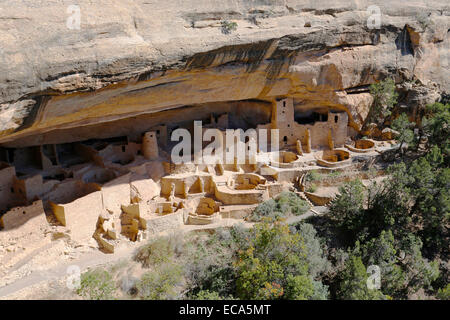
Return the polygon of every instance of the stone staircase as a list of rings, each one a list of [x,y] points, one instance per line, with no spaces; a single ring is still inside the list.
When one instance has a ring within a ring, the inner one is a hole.
[[[310,211],[314,213],[315,215],[319,215],[322,214],[313,209],[314,205],[308,198],[304,192],[294,191],[298,196],[307,202],[310,207]]]

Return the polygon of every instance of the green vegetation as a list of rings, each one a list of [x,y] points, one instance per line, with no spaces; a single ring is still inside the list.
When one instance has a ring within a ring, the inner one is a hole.
[[[337,277],[331,281],[337,283],[340,288],[337,292],[337,297],[346,298],[374,299],[383,298],[378,293],[374,296],[368,295],[363,286],[362,266],[377,265],[381,271],[381,292],[385,298],[404,299],[420,290],[431,296],[443,297],[448,289],[447,278],[448,272],[447,265],[449,242],[448,228],[450,216],[450,171],[448,167],[448,141],[449,105],[435,104],[427,108],[428,115],[423,122],[423,130],[426,141],[425,152],[420,153],[416,150],[416,158],[392,165],[388,170],[388,177],[382,183],[374,183],[366,189],[358,180],[344,184],[340,189],[340,194],[330,205],[330,220],[337,228],[334,232],[339,235],[349,256],[344,274],[341,278]],[[415,146],[407,140],[418,140],[413,133],[406,115],[401,115],[393,124],[400,133],[399,141],[408,143],[408,149],[412,150]]]
[[[410,147],[414,145],[416,136],[415,138],[414,133],[412,128],[413,128],[415,124],[414,122],[410,122],[407,115],[403,112],[400,116],[393,121],[392,126],[393,129],[399,132],[399,135],[396,140],[400,142],[400,148],[399,148],[403,153],[403,148],[402,148],[405,143]]]
[[[177,298],[178,291],[176,287],[182,283],[182,267],[174,264],[165,264],[167,265],[162,265],[152,271],[145,273],[137,284],[138,293],[141,298],[145,300],[164,300]]]
[[[361,219],[361,212],[363,209],[364,191],[364,187],[359,180],[356,180],[345,184],[339,188],[340,195],[330,204],[330,210],[332,214],[331,218],[343,229],[348,232],[352,232],[360,229]]]
[[[77,291],[77,294],[88,300],[110,300],[114,298],[115,284],[111,275],[108,271],[100,269],[95,269],[86,272],[81,275],[81,283],[80,287]]]
[[[327,173],[322,173],[315,171],[310,171],[306,173],[305,178],[305,182],[308,184],[314,184],[314,182],[319,183],[328,180],[332,180],[338,177],[345,176],[344,172],[340,171],[334,171]]]
[[[316,184],[311,184],[307,189],[306,191],[312,193],[316,192],[318,188]]]
[[[226,34],[230,34],[231,32],[236,30],[237,28],[237,23],[235,22],[231,22],[227,20],[225,20],[221,22],[222,33]]]
[[[397,103],[397,99],[398,95],[395,90],[395,83],[393,79],[386,79],[386,80],[370,85],[370,92],[373,97],[373,102],[371,110],[369,116],[370,122],[374,122],[381,125],[387,117],[391,115],[393,107]]]
[[[305,181],[308,182],[321,181],[323,178],[323,174],[320,173],[316,171],[310,171],[306,174],[305,179]]]
[[[134,259],[139,262],[145,267],[149,267],[153,265],[157,265],[165,263],[172,261],[176,254],[181,240],[180,238],[172,237],[162,237],[164,238],[159,238],[152,241],[148,244],[140,249],[138,253],[135,255]]]
[[[406,115],[400,115],[392,124],[400,133],[398,139],[408,153],[387,169],[385,179],[366,186],[358,179],[340,185],[338,195],[329,206],[329,214],[322,216],[315,216],[294,225],[288,225],[282,220],[290,215],[300,215],[308,211],[308,204],[293,192],[285,192],[259,205],[249,218],[257,224],[248,229],[238,225],[231,228],[218,228],[213,234],[198,233],[154,239],[137,251],[133,262],[144,270],[137,278],[127,275],[117,282],[113,280],[122,268],[120,264],[109,271],[97,269],[83,273],[77,294],[86,299],[111,299],[121,296],[138,299],[344,299],[373,300],[423,298],[449,299],[448,264],[450,208],[449,129],[449,105],[434,104],[427,107],[425,116],[419,127],[420,137],[415,137]],[[305,180],[311,184],[338,175],[309,172]],[[379,271],[379,286],[371,287],[374,269]]]
[[[272,224],[263,223],[256,226],[252,232],[249,244],[238,252],[238,260],[235,264],[237,273],[236,285],[237,296],[242,299],[297,299],[301,300],[319,298],[326,299],[327,295],[317,289],[321,286],[315,285],[314,280],[309,271],[309,266],[307,257],[308,253],[304,240],[300,233],[291,231],[287,225],[276,223]]]
[[[367,285],[367,280],[368,276],[366,272],[366,268],[363,263],[360,257],[356,256],[352,256],[346,262],[344,271],[342,275],[338,294],[341,299],[348,300],[379,300],[384,299],[383,294],[379,290],[373,289],[369,289]]]
[[[308,203],[292,192],[282,192],[277,198],[276,200],[271,199],[262,203],[257,207],[249,218],[250,221],[258,222],[265,218],[270,218],[273,220],[286,217],[289,215],[300,215],[305,213],[308,211],[309,207]]]
[[[439,289],[437,296],[438,299],[443,300],[450,300],[450,284],[446,284],[448,285],[444,288]]]
[[[447,167],[449,166],[450,146],[450,104],[444,105],[440,103],[435,103],[427,107],[425,116],[422,120],[422,130],[423,136],[426,140],[426,148],[428,151],[435,147],[439,148],[441,153],[444,157],[444,161]]]
[[[334,178],[338,177],[342,175],[342,172],[340,171],[334,171],[330,173],[329,172],[328,177],[333,178]]]
[[[328,288],[321,280],[330,265],[326,257],[324,244],[318,238],[313,226],[303,223],[291,228],[282,222],[269,220],[257,224],[251,229],[244,229],[239,226],[228,229],[218,229],[213,235],[201,233],[189,236],[185,241],[179,242],[176,237],[164,237],[153,241],[139,250],[135,258],[145,271],[135,283],[125,278],[126,286],[114,283],[111,273],[98,269],[82,275],[82,286],[77,292],[86,299],[110,299],[121,290],[128,298],[145,299],[199,299],[203,300],[218,299],[327,299],[329,295]],[[163,253],[167,254],[167,259],[160,259]]]

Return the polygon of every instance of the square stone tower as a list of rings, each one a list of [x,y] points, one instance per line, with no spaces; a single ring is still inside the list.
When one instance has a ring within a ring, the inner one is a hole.
[[[294,114],[294,106],[292,98],[278,99],[274,105],[272,113],[272,123],[274,129],[279,129],[280,147],[288,145],[295,145],[296,143],[295,125]]]

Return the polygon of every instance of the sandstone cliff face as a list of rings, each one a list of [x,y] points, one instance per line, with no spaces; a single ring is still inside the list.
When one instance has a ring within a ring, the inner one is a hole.
[[[99,0],[95,1],[79,0],[81,24],[79,29],[68,28],[67,22],[76,11],[71,11],[72,1],[33,0],[27,1],[1,0],[0,5],[0,145],[10,147],[74,141],[96,137],[105,131],[108,123],[116,127],[121,119],[127,119],[129,128],[133,128],[133,117],[144,114],[151,120],[152,114],[185,106],[255,99],[268,101],[279,96],[294,96],[296,110],[325,107],[348,111],[351,126],[358,130],[364,120],[371,102],[368,85],[387,76],[393,76],[397,81],[414,80],[425,88],[406,95],[406,103],[418,104],[438,98],[440,93],[450,91],[450,80],[448,76],[450,7],[445,0],[395,2],[383,0],[376,1],[224,0]],[[368,28],[371,13],[366,10],[371,5],[377,5],[381,14],[379,27]],[[236,30],[224,28],[223,21],[236,22]],[[169,118],[159,120],[176,121],[177,113],[171,113]]]

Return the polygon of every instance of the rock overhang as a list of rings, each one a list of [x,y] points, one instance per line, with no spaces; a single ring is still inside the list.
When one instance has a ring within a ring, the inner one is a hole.
[[[324,106],[346,111],[354,128],[359,128],[370,100],[367,96],[367,85],[388,76],[413,78],[419,76],[415,70],[426,69],[428,62],[399,48],[397,38],[406,31],[414,32],[414,46],[425,48],[444,63],[448,58],[448,38],[442,30],[448,23],[448,5],[440,1],[429,2],[427,8],[436,22],[428,31],[418,33],[420,25],[413,17],[425,9],[421,5],[411,4],[396,11],[396,6],[386,1],[375,1],[384,17],[380,29],[368,29],[367,24],[368,12],[365,4],[355,5],[337,1],[331,5],[322,1],[306,4],[302,1],[288,1],[284,4],[263,5],[263,1],[236,1],[232,4],[224,3],[217,7],[207,6],[201,1],[188,6],[184,3],[176,6],[170,1],[161,6],[138,2],[132,5],[128,1],[105,8],[102,16],[86,2],[80,1],[80,10],[92,8],[91,14],[83,19],[80,30],[70,30],[62,23],[67,16],[63,14],[61,4],[51,8],[48,33],[34,33],[37,39],[27,39],[25,32],[30,28],[23,23],[30,19],[34,23],[38,9],[23,5],[23,19],[7,22],[0,30],[15,27],[11,33],[24,43],[11,42],[11,37],[1,37],[6,44],[19,49],[26,44],[35,50],[34,58],[26,55],[19,59],[9,50],[4,50],[0,68],[5,71],[0,98],[0,144],[7,147],[46,144],[46,133],[72,130],[75,137],[77,127],[90,128],[139,116],[192,105],[252,99],[269,100],[279,96],[292,97],[302,102],[303,109]],[[223,20],[237,21],[237,30],[225,35],[216,24]],[[421,72],[422,79],[439,80],[441,74]],[[172,22],[166,24],[155,14],[162,13]],[[14,16],[17,9],[8,8],[4,14]],[[21,86],[17,87],[25,75],[29,75]],[[355,88],[362,88],[363,91],[348,93]],[[46,43],[48,54],[42,54]],[[139,11],[144,7],[154,11]],[[433,66],[435,72],[443,67]],[[117,20],[117,13],[121,13],[122,18]],[[158,22],[160,27],[151,29]]]

